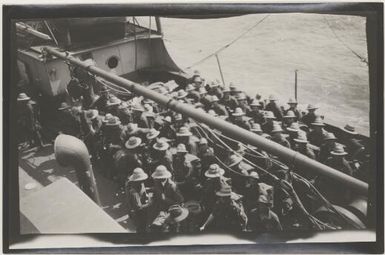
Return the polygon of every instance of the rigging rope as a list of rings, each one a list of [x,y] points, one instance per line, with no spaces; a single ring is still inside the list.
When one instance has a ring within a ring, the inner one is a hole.
[[[367,64],[368,66],[368,60],[360,55],[346,44],[336,33],[329,22],[326,17],[323,17],[327,25],[332,32],[333,34],[340,43],[350,51],[358,58],[363,62]]]
[[[271,15],[269,14],[265,16],[260,20],[252,26],[246,30],[230,42],[218,49],[214,52],[205,57],[189,66],[190,67],[186,67],[185,70],[190,69],[195,66],[205,61],[210,58],[215,56],[219,53],[233,44],[240,39],[249,32],[260,24],[267,18]]]

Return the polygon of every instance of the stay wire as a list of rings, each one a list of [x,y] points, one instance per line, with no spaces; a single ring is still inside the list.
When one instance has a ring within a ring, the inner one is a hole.
[[[227,48],[243,37],[245,35],[256,27],[260,24],[271,15],[269,14],[265,16],[260,20],[252,26],[246,30],[234,39],[225,45],[221,47],[214,52],[205,57],[189,66],[184,69],[185,70],[191,69],[193,67],[205,61],[210,58],[215,56],[225,49]]]
[[[331,26],[327,18],[325,17],[323,17],[327,25],[332,32],[333,34],[340,43],[350,51],[358,58],[363,62],[367,64],[368,66],[368,60],[360,55],[350,47],[339,37]]]

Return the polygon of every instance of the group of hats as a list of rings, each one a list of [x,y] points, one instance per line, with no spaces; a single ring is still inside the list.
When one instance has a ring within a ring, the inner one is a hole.
[[[166,179],[171,177],[173,175],[167,169],[164,165],[159,165],[155,170],[151,176],[154,179]],[[149,177],[148,176],[144,171],[142,168],[135,168],[133,171],[133,172],[128,178],[129,181],[134,182],[139,181],[143,181],[147,179]]]

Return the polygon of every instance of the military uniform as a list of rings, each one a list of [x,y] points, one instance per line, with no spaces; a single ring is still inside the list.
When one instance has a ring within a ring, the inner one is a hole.
[[[127,205],[129,210],[129,214],[130,218],[135,222],[136,230],[139,234],[145,232],[148,223],[147,220],[147,210],[151,204],[145,187],[142,183],[137,189],[128,182],[126,184],[126,189]]]
[[[256,209],[251,210],[249,217],[249,227],[252,231],[265,232],[272,232],[281,231],[283,230],[280,221],[278,217],[274,212],[269,209],[266,210],[268,210],[266,215],[263,214],[265,213],[261,213],[259,208],[254,208]]]
[[[155,208],[153,209],[157,211],[157,215],[160,211],[167,211],[167,210],[171,205],[183,203],[184,199],[177,186],[175,183],[168,179],[164,185],[163,184],[159,182],[155,182],[154,187],[154,204]]]
[[[310,112],[306,114],[302,117],[302,122],[308,126],[310,126],[312,122],[313,123],[316,120],[317,116],[315,113],[316,112]]]
[[[276,117],[278,121],[281,121],[283,117],[283,114],[281,108],[274,102],[269,102],[266,106],[265,110],[268,111],[274,112],[273,113],[275,117]]]
[[[243,205],[239,202],[235,202],[232,198],[229,202],[223,202],[217,201],[214,205],[212,212],[214,219],[211,225],[213,229],[224,231],[232,231],[230,232],[239,231],[243,231],[246,227],[248,219],[244,211]]]

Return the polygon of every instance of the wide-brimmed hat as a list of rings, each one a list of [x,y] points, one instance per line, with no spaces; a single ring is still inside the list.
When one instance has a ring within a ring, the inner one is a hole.
[[[230,88],[226,86],[227,87],[224,87],[222,92],[225,93],[231,92]]]
[[[189,129],[188,127],[184,126],[180,127],[180,128],[176,135],[180,137],[183,136],[191,136],[192,134]]]
[[[286,129],[291,132],[299,132],[297,131],[301,130],[299,125],[298,122],[294,122],[290,125],[291,126],[286,128]]]
[[[242,157],[237,155],[238,154],[233,154],[230,156],[229,163],[228,167],[231,167],[236,165],[240,163],[243,159]]]
[[[188,201],[184,203],[184,207],[187,208],[190,214],[197,215],[201,213],[203,211],[202,208],[201,204],[199,202],[191,200],[192,201]]]
[[[174,120],[182,120],[183,118],[182,114],[178,113],[177,113],[174,118],[176,119]]]
[[[215,81],[212,81],[209,85],[210,88],[214,88],[219,86],[219,83]]]
[[[259,179],[259,174],[257,172],[253,171],[252,170],[249,174],[249,177],[251,177],[255,179]]]
[[[208,167],[210,168],[206,171],[205,172],[205,176],[209,178],[214,178],[218,177],[223,176],[225,172],[224,169],[220,168],[218,164],[212,164]]]
[[[239,92],[238,87],[237,89],[236,85],[231,82],[230,81],[229,87],[231,92]]]
[[[186,92],[189,92],[195,90],[195,89],[194,85],[190,84],[188,84],[185,89]]]
[[[346,153],[342,144],[337,144],[339,143],[335,144],[334,148],[333,149],[330,153],[333,155],[341,156],[349,154],[347,152]]]
[[[343,128],[344,131],[351,134],[355,135],[358,133],[355,131],[355,127],[348,124]]]
[[[172,122],[172,118],[169,116],[165,116],[164,119],[165,122],[171,123]]]
[[[153,128],[152,129],[151,128],[147,134],[146,133],[146,138],[150,140],[151,139],[153,139],[157,137],[160,133],[161,132]]]
[[[128,123],[126,126],[125,131],[126,129],[126,132],[130,134],[130,133],[134,133],[138,128],[138,124],[134,123]]]
[[[113,118],[114,116],[112,114],[108,113],[103,117],[102,122],[106,124],[107,122],[108,124],[109,119]]]
[[[179,205],[173,205],[168,209],[169,217],[170,219],[175,222],[180,222],[187,218],[189,214],[189,210],[188,209],[183,207]]]
[[[107,106],[109,107],[110,106],[119,105],[121,102],[122,101],[118,98],[114,96],[111,96],[107,102]]]
[[[155,102],[154,101],[148,98],[146,98],[142,100],[142,101],[143,104],[147,104],[151,105]]]
[[[20,93],[17,98],[17,101],[27,101],[31,99],[26,93]]]
[[[208,114],[214,117],[217,117],[219,115],[212,109],[211,108],[208,112]]]
[[[277,99],[275,95],[270,95],[269,98],[270,101],[276,101]]]
[[[140,112],[144,112],[145,110],[142,105],[138,104],[134,104],[131,109],[132,109],[132,111]]]
[[[320,117],[322,116],[317,115],[314,121],[314,122],[311,123],[311,125],[316,126],[325,126],[325,125],[322,118]]]
[[[324,141],[331,140],[337,140],[336,135],[335,137],[334,133],[330,132],[326,132],[323,139]]]
[[[314,110],[320,108],[318,106],[311,104],[310,103],[307,107],[307,110]]]
[[[135,168],[133,171],[132,175],[129,176],[128,180],[132,182],[139,181],[143,181],[147,179],[148,177],[148,176],[144,171],[142,168]]]
[[[239,93],[239,95],[238,93],[236,97],[237,99],[238,100],[246,100],[247,99],[245,94],[243,93]]]
[[[283,130],[280,124],[276,122],[273,124],[273,128],[271,132],[271,133],[282,132]]]
[[[167,169],[164,165],[159,165],[155,170],[151,176],[154,179],[166,179],[171,177],[173,175]]]
[[[273,112],[271,111],[265,111],[264,114],[264,118],[269,119],[275,119],[276,118]]]
[[[294,112],[290,110],[288,111],[287,112],[285,116],[282,117],[287,118],[295,118],[296,116]]]
[[[262,132],[262,130],[260,124],[256,123],[252,123],[251,126],[251,127],[250,131],[255,132]]]
[[[59,107],[58,110],[60,111],[65,110],[71,108],[71,106],[69,106],[66,102],[62,102]]]
[[[219,191],[216,192],[216,195],[222,197],[227,197],[231,196],[232,192],[231,186],[227,185],[222,185]]]
[[[298,134],[297,138],[294,138],[293,140],[298,143],[308,143],[307,136],[306,137],[306,132],[302,131],[303,132],[298,132]]]
[[[245,114],[242,109],[243,108],[237,107],[234,112],[234,113],[231,114],[234,116],[244,116]]]
[[[99,115],[98,110],[93,109],[89,109],[91,110],[86,111],[86,118],[90,120],[93,120],[94,119]]]
[[[108,126],[117,126],[121,124],[120,119],[118,117],[114,116],[110,118],[106,124]]]
[[[163,139],[157,139],[156,143],[153,144],[153,148],[156,150],[160,151],[164,151],[168,149],[169,148],[169,144]]]
[[[200,95],[205,94],[207,94],[207,90],[203,87],[200,87],[199,89],[199,93]]]
[[[208,144],[208,142],[206,138],[201,138],[199,142],[200,145],[207,144]]]
[[[177,153],[187,153],[188,152],[185,145],[183,144],[178,144],[176,149]]]
[[[261,102],[259,100],[255,99],[254,98],[250,104],[250,106],[256,106],[261,107]]]
[[[217,96],[215,95],[213,95],[210,99],[211,104],[212,103],[220,101],[219,100]]]
[[[196,83],[198,82],[201,83],[203,82],[203,79],[199,76],[201,75],[198,75],[194,77],[193,82]]]
[[[133,149],[139,146],[142,142],[141,138],[133,136],[129,138],[125,143],[125,147],[128,149]]]
[[[185,98],[188,94],[185,90],[181,89],[179,90],[178,91],[177,98],[180,99]]]
[[[288,104],[298,104],[297,100],[290,98],[287,103]]]

